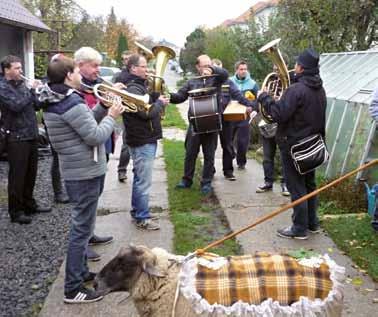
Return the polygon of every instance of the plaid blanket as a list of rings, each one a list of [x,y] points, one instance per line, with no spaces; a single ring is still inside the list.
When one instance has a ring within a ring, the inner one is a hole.
[[[197,293],[207,300],[209,304],[218,304],[226,306],[231,306],[240,300],[246,303],[258,305],[269,297],[283,305],[289,305],[299,300],[301,296],[307,297],[312,300],[316,298],[325,299],[332,288],[332,282],[330,279],[329,267],[324,263],[318,267],[309,267],[300,265],[297,260],[287,255],[272,255],[265,253],[256,253],[255,255],[233,256],[227,258],[228,262],[217,270],[211,269],[201,265],[197,265],[198,270],[196,277],[195,285]],[[203,255],[210,261],[213,255]]]

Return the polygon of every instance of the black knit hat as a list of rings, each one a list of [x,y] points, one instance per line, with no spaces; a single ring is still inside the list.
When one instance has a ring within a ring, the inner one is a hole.
[[[297,63],[303,67],[305,69],[314,69],[319,67],[319,55],[315,50],[311,48],[306,48],[297,58]]]

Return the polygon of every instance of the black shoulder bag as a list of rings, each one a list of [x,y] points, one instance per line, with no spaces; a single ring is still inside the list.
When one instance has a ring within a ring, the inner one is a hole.
[[[291,156],[294,162],[294,166],[301,175],[303,175],[315,169],[327,161],[329,157],[325,142],[320,134],[315,134],[300,140],[290,148]]]

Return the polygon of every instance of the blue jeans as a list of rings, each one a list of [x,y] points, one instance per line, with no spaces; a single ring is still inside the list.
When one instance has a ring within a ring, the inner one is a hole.
[[[133,170],[134,176],[133,180],[132,197],[131,206],[132,204],[132,209],[131,214],[137,221],[150,218],[149,207],[149,195],[152,183],[152,176],[153,164],[157,148],[157,143],[149,143],[141,146],[135,147],[129,146],[130,155],[133,161]]]
[[[71,214],[71,224],[67,254],[65,273],[65,293],[76,290],[83,282],[83,277],[89,273],[87,262],[87,249],[89,240],[93,232],[95,224],[97,206],[99,197],[103,191],[105,174],[88,180],[70,181],[65,181],[67,193],[73,206]]]

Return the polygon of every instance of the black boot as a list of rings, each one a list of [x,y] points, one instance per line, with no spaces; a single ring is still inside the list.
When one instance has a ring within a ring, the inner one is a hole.
[[[26,224],[30,224],[32,220],[32,218],[24,213],[22,210],[15,215],[11,217],[11,222],[13,223]]]

